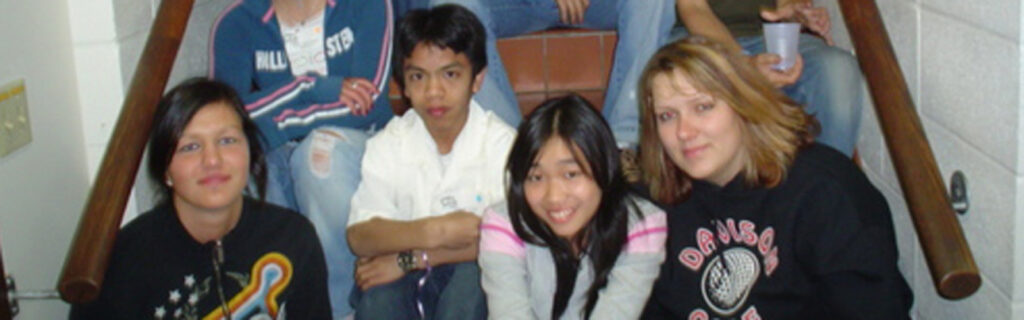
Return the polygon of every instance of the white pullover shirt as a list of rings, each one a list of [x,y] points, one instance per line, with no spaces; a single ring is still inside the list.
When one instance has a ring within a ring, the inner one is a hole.
[[[458,136],[449,155],[450,163],[444,168],[436,146],[422,119],[414,110],[410,110],[401,117],[392,119],[384,129],[368,141],[362,164],[362,180],[352,199],[349,226],[377,217],[402,221],[409,221],[447,214],[459,209],[481,215],[488,206],[504,200],[503,172],[507,157],[516,134],[515,130],[491,112],[483,110],[475,101],[471,100],[467,122]]]

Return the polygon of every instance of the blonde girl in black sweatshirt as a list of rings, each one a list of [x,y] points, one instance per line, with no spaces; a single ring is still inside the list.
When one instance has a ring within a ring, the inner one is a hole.
[[[651,197],[666,207],[669,230],[666,258],[643,318],[702,319],[906,319],[912,302],[911,292],[897,267],[898,256],[890,211],[884,198],[849,159],[834,149],[812,142],[818,126],[813,117],[762,78],[744,57],[726,52],[722,46],[701,38],[690,38],[662,47],[648,63],[640,81],[641,121],[641,166]]]

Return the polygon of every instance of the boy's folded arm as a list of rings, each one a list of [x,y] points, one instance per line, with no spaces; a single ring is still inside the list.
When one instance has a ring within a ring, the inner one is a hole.
[[[348,240],[353,253],[361,257],[368,257],[394,253],[409,250],[426,250],[447,249],[455,252],[448,252],[438,251],[438,254],[446,255],[450,254],[455,258],[461,259],[466,254],[460,250],[470,247],[475,248],[479,235],[479,217],[471,213],[460,211],[440,216],[430,217],[409,221],[402,221],[375,217],[348,227]],[[473,251],[472,258],[466,261],[476,257]]]
[[[347,234],[348,242],[354,254],[360,257],[371,257],[415,249],[429,244],[430,238],[427,231],[427,219],[421,219],[410,221],[402,221],[375,217],[366,221],[355,224],[348,227]]]

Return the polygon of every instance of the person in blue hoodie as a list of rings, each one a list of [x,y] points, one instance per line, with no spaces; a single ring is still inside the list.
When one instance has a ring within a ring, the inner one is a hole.
[[[335,319],[352,313],[352,309],[347,302],[353,283],[354,257],[345,241],[350,199],[360,181],[360,166],[366,140],[393,116],[387,96],[390,64],[393,15],[391,0],[238,0],[226,7],[213,25],[210,38],[209,76],[231,86],[241,94],[247,112],[265,137],[269,178],[267,201],[298,210],[312,221],[322,244],[328,267],[330,299]]]

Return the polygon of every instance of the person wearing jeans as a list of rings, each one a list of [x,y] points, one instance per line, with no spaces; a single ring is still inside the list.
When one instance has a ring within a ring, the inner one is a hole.
[[[674,40],[683,38],[690,34],[699,35],[721,43],[731,50],[742,51],[762,74],[785,92],[790,97],[804,105],[806,112],[816,117],[821,125],[821,132],[816,140],[840,151],[849,157],[856,146],[864,98],[860,70],[855,58],[848,52],[832,45],[830,30],[831,23],[827,11],[821,7],[816,7],[808,0],[761,0],[737,1],[676,0],[681,26],[674,29],[670,38]],[[771,65],[777,63],[778,55],[766,54],[762,26],[763,21],[793,21],[801,23],[802,27],[811,33],[801,33],[798,47],[801,63],[789,70],[784,71],[772,70]]]
[[[413,109],[394,120],[367,142],[361,169],[361,181],[352,199],[347,233],[349,245],[358,258],[355,269],[356,293],[352,298],[356,319],[483,319],[487,313],[476,262],[478,251],[480,216],[485,208],[504,199],[502,168],[515,135],[514,129],[471,98],[480,88],[486,73],[485,30],[473,13],[460,6],[450,5],[410,11],[396,27],[394,58],[394,80]]]
[[[353,285],[354,256],[349,249],[345,234],[349,210],[349,201],[360,179],[359,169],[366,139],[393,117],[387,94],[391,62],[391,39],[394,15],[390,0],[239,0],[230,4],[214,22],[209,43],[209,77],[223,81],[240,93],[249,116],[259,127],[267,154],[267,201],[299,211],[314,223],[328,266],[328,284],[333,318],[342,318],[352,313],[348,295]]]
[[[664,0],[631,1],[627,0],[521,0],[431,0],[431,6],[451,3],[464,6],[477,15],[487,30],[488,74],[481,89],[473,98],[483,105],[490,105],[495,112],[514,127],[518,125],[520,117],[517,101],[496,46],[496,39],[525,34],[556,27],[567,27],[617,31],[618,37],[612,69],[608,82],[602,113],[612,128],[617,143],[621,148],[637,144],[639,122],[635,90],[640,71],[651,54],[666,41],[675,19],[672,2]]]
[[[431,271],[419,270],[411,271],[397,280],[377,287],[374,293],[387,292],[387,294],[376,294],[374,299],[363,299],[364,292],[355,287],[350,297],[352,304],[359,306],[363,310],[373,310],[367,317],[356,315],[361,318],[376,319],[420,319],[419,309],[422,305],[424,315],[429,315],[426,319],[485,319],[487,315],[484,292],[480,288],[480,270],[475,262],[464,262],[433,267]],[[423,278],[423,286],[418,285]]]
[[[312,223],[323,247],[328,274],[328,286],[331,290],[331,300],[336,317],[349,314],[353,311],[347,295],[354,285],[353,277],[356,258],[348,246],[346,230],[348,223],[350,200],[361,180],[360,167],[367,141],[372,135],[362,130],[337,127],[320,127],[295,148],[291,168],[291,176],[294,180],[294,191],[299,209]],[[326,166],[315,163],[314,158],[318,152],[315,148],[329,152],[332,161],[326,162]]]
[[[801,33],[797,52],[802,56],[804,65],[802,75],[794,84],[781,88],[788,96],[804,104],[806,112],[815,116],[821,124],[822,130],[816,140],[840,151],[850,157],[857,142],[863,103],[862,81],[859,67],[855,59],[849,52],[827,44],[820,37]],[[747,53],[752,55],[766,52],[762,36],[750,36],[736,39]]]

